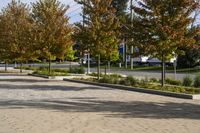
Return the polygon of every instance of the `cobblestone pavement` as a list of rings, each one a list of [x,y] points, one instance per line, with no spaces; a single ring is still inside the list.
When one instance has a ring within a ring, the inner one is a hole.
[[[17,78],[5,76],[0,76],[4,80],[0,80],[0,133],[78,133],[200,133],[200,101],[196,101],[166,97],[141,93],[112,89],[82,84],[36,78],[28,76],[22,76]]]

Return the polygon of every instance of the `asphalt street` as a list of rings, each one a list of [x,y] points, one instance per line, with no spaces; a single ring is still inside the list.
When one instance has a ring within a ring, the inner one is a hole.
[[[157,71],[141,71],[125,70],[116,69],[112,69],[109,71],[107,70],[108,73],[113,73],[120,74],[128,76],[133,76],[140,79],[142,78],[142,79],[146,78],[150,79],[151,78],[155,78],[160,79],[161,77],[161,72]],[[166,78],[176,78],[178,80],[182,80],[184,77],[189,76],[193,78],[195,77],[195,74],[187,73],[177,73],[176,75],[173,73],[166,73]],[[52,66],[54,68],[69,68],[70,66],[70,64],[57,64],[53,63]],[[24,64],[24,66],[32,66],[37,67],[48,66],[48,64]],[[97,68],[90,68],[90,72],[97,72]],[[80,65],[77,63],[72,63],[72,67],[76,67]],[[1,70],[5,69],[4,68],[4,64],[0,64]],[[15,66],[14,64],[10,64],[9,67],[13,67]],[[104,73],[105,73],[105,69],[101,69],[101,72]],[[85,68],[85,69],[87,73],[87,68]]]

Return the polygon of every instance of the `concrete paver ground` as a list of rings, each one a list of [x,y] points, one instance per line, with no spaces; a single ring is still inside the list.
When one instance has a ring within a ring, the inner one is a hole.
[[[8,79],[6,80],[0,81],[0,133],[78,133],[200,133],[200,101],[196,101],[181,99],[167,97],[147,94],[113,89],[75,83],[61,81],[49,80],[27,76],[16,77],[0,76],[3,79]]]

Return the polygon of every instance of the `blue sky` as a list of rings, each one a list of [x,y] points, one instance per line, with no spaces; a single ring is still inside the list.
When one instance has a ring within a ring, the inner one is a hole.
[[[68,16],[70,16],[70,23],[72,23],[80,21],[81,17],[80,16],[81,9],[80,5],[79,5],[75,2],[73,1],[75,0],[58,0],[62,3],[70,6],[70,8],[67,13]],[[3,9],[1,8],[8,6],[6,5],[12,1],[10,0],[1,0],[0,5],[0,9]],[[32,2],[38,1],[36,0],[21,0],[21,2],[30,4]]]

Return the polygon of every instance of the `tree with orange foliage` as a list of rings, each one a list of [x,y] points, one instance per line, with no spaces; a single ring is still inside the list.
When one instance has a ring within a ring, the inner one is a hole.
[[[192,23],[194,18],[192,16],[194,11],[199,8],[199,2],[195,0],[139,0],[137,5],[133,6],[133,8],[135,15],[133,22],[133,26],[131,30],[131,36],[142,54],[145,55],[150,55],[159,59],[162,60],[162,86],[164,86],[165,76],[165,62],[176,55],[182,54],[184,51],[181,49],[184,47],[191,47],[195,42],[195,37],[199,32],[199,28],[195,28],[191,30],[188,29]]]

